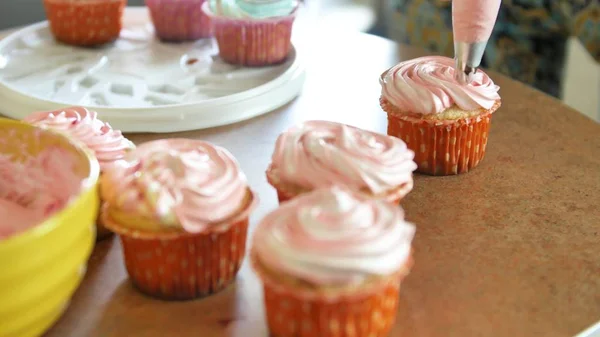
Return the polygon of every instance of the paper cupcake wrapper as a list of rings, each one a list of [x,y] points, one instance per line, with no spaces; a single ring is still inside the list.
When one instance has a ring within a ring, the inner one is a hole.
[[[301,191],[287,187],[283,184],[279,182],[271,176],[271,172],[269,170],[267,173],[267,179],[270,184],[274,187],[277,193],[279,204],[283,203],[292,199],[303,193],[305,193],[308,191]],[[385,200],[390,203],[395,204],[399,204],[404,197],[413,189],[414,182],[411,181],[399,187],[394,191],[386,195]]]
[[[402,139],[415,154],[414,160],[418,166],[417,172],[436,176],[453,175],[465,173],[476,167],[484,159],[491,123],[492,113],[499,107],[499,103],[494,108],[475,117],[443,122],[419,119],[414,117],[393,113],[394,109],[386,99],[380,98],[381,106],[388,114],[388,134]]]
[[[249,218],[251,206],[225,229],[196,234],[184,233],[152,233],[135,231],[123,227],[110,217],[109,205],[104,205],[102,213],[102,219],[107,228],[120,235],[126,268],[132,282],[140,291],[154,297],[170,300],[185,300],[197,298],[215,293],[223,289],[234,280],[243,262],[245,255]]]
[[[353,293],[344,293],[331,296],[302,289],[295,289],[284,285],[262,272],[253,255],[253,265],[263,282],[265,309],[268,327],[273,337],[369,337],[373,336],[380,337],[387,336],[395,321],[397,312],[400,287],[403,277],[407,274],[412,262],[412,257],[407,264],[407,269],[399,272],[395,275],[358,290],[353,290]]]
[[[205,14],[202,10],[202,6],[207,0],[146,0],[145,2],[150,11],[156,34],[161,39],[167,41],[191,41],[205,38],[212,37],[213,31],[210,17]]]
[[[324,299],[318,300],[306,300],[277,291],[271,287],[264,285],[264,295],[267,324],[273,337],[339,337],[343,336],[368,337],[374,336],[381,337],[387,336],[395,321],[398,305],[398,298],[400,287],[400,281],[383,288],[380,292],[355,301],[348,300],[330,303]]]
[[[213,24],[215,37],[218,44],[220,57],[227,63],[248,66],[262,66],[278,64],[286,60],[291,50],[291,37],[293,24],[296,16],[296,11],[288,16],[261,20],[237,19],[212,15],[207,2],[202,8],[206,14],[210,16]]]
[[[51,30],[57,40],[74,45],[89,46],[102,44],[110,42],[118,38],[122,27],[122,19],[127,0],[88,1],[44,0],[44,3]]]

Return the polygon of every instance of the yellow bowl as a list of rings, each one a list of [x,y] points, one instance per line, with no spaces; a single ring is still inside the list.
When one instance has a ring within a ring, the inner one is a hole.
[[[49,146],[58,146],[75,154],[78,159],[77,176],[72,178],[83,180],[84,186],[81,192],[62,210],[32,229],[0,241],[0,337],[21,337],[40,336],[58,320],[66,308],[72,295],[82,280],[95,240],[95,222],[99,205],[97,186],[99,174],[99,165],[92,153],[77,142],[70,140],[65,136],[48,130],[43,130],[24,123],[0,118],[0,153],[15,155],[15,160],[22,160],[23,149],[30,154],[35,155]]]

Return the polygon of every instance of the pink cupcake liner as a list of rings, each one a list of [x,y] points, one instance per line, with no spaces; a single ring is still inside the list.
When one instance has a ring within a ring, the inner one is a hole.
[[[282,63],[286,60],[292,48],[291,39],[293,24],[296,17],[296,10],[288,16],[258,20],[231,18],[213,15],[207,3],[202,7],[205,14],[211,17],[215,35],[219,48],[220,57],[227,63],[248,66],[264,66]]]
[[[150,11],[156,34],[161,40],[177,42],[182,41],[192,41],[204,38],[212,37],[213,31],[210,18],[202,11],[202,7],[206,0],[145,0],[146,4]]]

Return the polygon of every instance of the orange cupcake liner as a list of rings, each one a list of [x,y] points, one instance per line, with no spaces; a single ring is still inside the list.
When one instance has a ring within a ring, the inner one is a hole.
[[[102,44],[110,42],[118,38],[122,27],[122,19],[127,0],[112,0],[104,1],[100,0],[82,1],[78,2],[59,0],[44,0],[44,4],[49,22],[51,30],[57,40],[69,44],[85,46],[89,46]]]
[[[120,236],[126,269],[132,282],[141,292],[154,297],[169,300],[187,300],[209,295],[217,292],[223,289],[234,280],[243,262],[245,254],[250,211],[255,207],[256,199],[245,211],[231,221],[229,225],[218,230],[194,234],[182,232],[161,233],[143,232],[126,228],[117,223],[110,215],[108,209],[111,205],[105,204],[102,211],[102,220],[106,227]]]
[[[214,15],[210,11],[207,2],[202,9],[210,16],[214,29],[214,33],[219,49],[219,54],[222,60],[231,64],[250,66],[262,66],[278,64],[284,62],[290,53],[292,47],[291,40],[292,30],[296,15],[296,11],[285,17],[259,20],[230,18]]]
[[[277,193],[278,199],[280,204],[293,199],[306,191],[298,192],[297,190],[295,191],[291,188],[285,186],[283,183],[277,182],[278,179],[272,177],[270,169],[267,173],[267,179],[270,184],[274,187]],[[412,190],[413,186],[413,182],[410,182],[399,187],[395,190],[387,194],[383,199],[390,203],[395,204],[400,204],[401,200]]]
[[[330,295],[303,289],[295,289],[282,284],[265,273],[261,272],[261,267],[257,265],[256,258],[253,254],[252,259],[255,270],[263,281],[263,286],[267,323],[272,337],[383,337],[388,335],[396,319],[401,281],[408,272],[412,264],[412,256],[407,263],[407,267],[395,275],[350,293],[345,293]]]
[[[388,135],[397,137],[403,140],[411,150],[415,152],[414,160],[418,166],[417,172],[437,176],[454,175],[468,172],[477,166],[484,158],[491,124],[492,114],[500,106],[499,102],[491,109],[482,113],[478,116],[449,121],[425,120],[397,113],[395,107],[383,97],[379,100],[382,107],[388,114]]]

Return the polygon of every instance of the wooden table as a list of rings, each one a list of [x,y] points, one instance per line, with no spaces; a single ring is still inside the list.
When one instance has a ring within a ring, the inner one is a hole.
[[[409,219],[419,225],[414,243],[416,264],[403,286],[397,324],[390,336],[571,336],[600,319],[600,125],[546,95],[497,74],[491,75],[502,88],[503,106],[494,116],[488,153],[482,164],[469,174],[452,177],[416,176],[415,188],[403,204]],[[385,133],[386,119],[378,105],[380,73],[401,59],[422,55],[420,51],[368,35],[324,35],[312,47],[318,56],[309,66],[309,76],[303,94],[296,100],[281,109],[250,121],[208,130],[164,135],[138,134],[129,136],[138,143],[166,137],[182,137],[208,140],[229,149],[238,159],[252,186],[260,194],[261,206],[251,218],[252,226],[277,205],[275,193],[267,183],[264,175],[277,135],[294,123],[311,119],[329,119]],[[119,241],[114,238],[98,244],[91,259],[86,277],[63,318],[47,335],[52,337],[115,336],[157,337],[172,336],[231,337],[267,337],[268,333],[265,324],[260,284],[246,262],[234,284],[217,295],[191,302],[165,302],[146,297],[131,287],[124,269]]]

